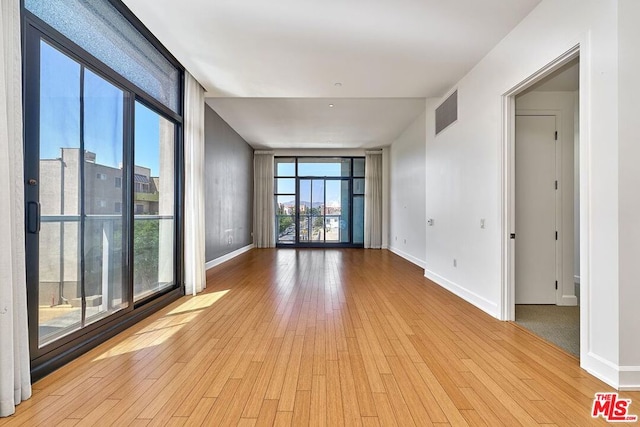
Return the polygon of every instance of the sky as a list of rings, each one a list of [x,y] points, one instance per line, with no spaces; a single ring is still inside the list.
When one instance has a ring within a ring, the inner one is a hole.
[[[41,45],[41,94],[40,117],[40,159],[51,159],[60,157],[62,148],[80,148],[80,84],[81,68],[79,64],[42,40]],[[96,163],[116,168],[120,167],[123,157],[123,116],[124,92],[89,70],[85,68],[84,79],[84,134],[85,150],[96,153]],[[135,116],[135,165],[151,168],[151,176],[159,176],[159,115],[136,101]]]

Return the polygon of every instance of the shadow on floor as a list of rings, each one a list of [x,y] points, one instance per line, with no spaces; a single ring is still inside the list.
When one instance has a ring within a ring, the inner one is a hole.
[[[527,329],[546,340],[551,342],[579,358],[580,346],[580,331],[579,306],[534,305],[516,305],[516,323]]]

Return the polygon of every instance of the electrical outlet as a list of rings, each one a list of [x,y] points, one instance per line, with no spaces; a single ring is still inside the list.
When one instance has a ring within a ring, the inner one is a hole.
[[[453,266],[456,267],[457,267],[457,261],[454,257],[453,262]]]
[[[429,227],[430,226],[433,226],[434,224],[434,219],[428,219],[427,223]]]
[[[404,240],[404,244],[408,243],[407,242],[405,238]]]
[[[486,219],[482,218],[480,220],[480,228],[483,229],[485,228],[485,220]]]

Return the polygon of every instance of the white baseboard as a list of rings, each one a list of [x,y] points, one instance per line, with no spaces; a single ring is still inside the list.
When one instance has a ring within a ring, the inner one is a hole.
[[[640,391],[640,366],[619,366],[593,353],[589,352],[586,358],[581,358],[581,367],[592,375],[618,390],[623,391]]]
[[[492,302],[468,290],[463,287],[444,278],[435,273],[425,269],[425,277],[470,303],[494,317],[499,319],[500,312],[499,314],[498,304]]]
[[[574,295],[563,295],[557,303],[557,305],[562,306],[574,306],[578,305],[578,300],[576,296]]]
[[[254,244],[251,244],[236,250],[230,253],[210,261],[206,262],[205,267],[208,270],[214,267],[232,259],[256,247]]]
[[[627,391],[640,391],[640,366],[620,366],[619,370],[620,372],[620,378],[618,390]],[[636,415],[638,412],[636,409]]]
[[[580,362],[581,368],[586,370],[590,374],[611,386],[617,389],[619,385],[618,382],[618,366],[611,362],[589,351],[585,357],[581,357]]]
[[[422,260],[398,249],[391,246],[389,246],[388,249],[391,252],[399,256],[420,267],[424,269],[426,265],[426,262]]]

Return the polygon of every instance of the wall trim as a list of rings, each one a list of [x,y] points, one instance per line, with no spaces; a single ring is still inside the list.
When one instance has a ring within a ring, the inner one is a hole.
[[[586,357],[581,357],[580,362],[581,368],[586,370],[590,374],[616,389],[619,389],[619,366],[613,363],[592,352],[588,352]]]
[[[422,268],[425,269],[426,265],[426,262],[420,259],[398,249],[392,246],[389,246],[388,249],[391,252],[401,257]]]
[[[588,373],[592,375],[614,388],[621,391],[640,391],[640,366],[619,366],[591,352],[588,352],[586,359],[581,359],[581,368],[585,369]]]
[[[430,280],[480,309],[495,318],[499,318],[499,305],[484,298],[449,280],[425,268],[424,276]]]
[[[206,262],[205,266],[206,270],[208,270],[214,267],[232,259],[238,256],[255,248],[255,244],[251,244],[243,247],[227,254],[210,261]]]
[[[620,373],[620,377],[618,390],[625,391],[640,391],[640,366],[620,366],[619,369]]]
[[[578,300],[577,296],[573,295],[563,295],[558,299],[557,304],[559,306],[574,306],[578,305]]]

